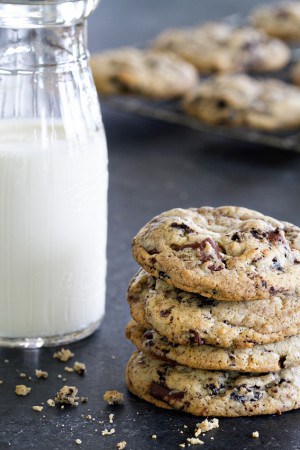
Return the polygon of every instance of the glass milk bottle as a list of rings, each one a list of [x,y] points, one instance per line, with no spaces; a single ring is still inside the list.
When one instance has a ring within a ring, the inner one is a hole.
[[[98,327],[104,314],[105,298],[107,213],[107,187],[108,181],[106,141],[97,98],[89,65],[89,57],[86,46],[86,19],[97,4],[97,0],[62,1],[58,0],[9,0],[9,3],[0,0],[0,346],[36,347],[66,343],[86,337]]]

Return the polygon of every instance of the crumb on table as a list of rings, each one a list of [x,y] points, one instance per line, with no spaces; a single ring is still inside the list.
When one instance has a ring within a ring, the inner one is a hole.
[[[77,445],[81,445],[82,443],[81,439],[76,439],[75,442]]]
[[[39,378],[47,379],[48,377],[48,372],[41,370],[36,369],[35,372],[36,377]]]
[[[60,348],[62,349],[58,351],[53,354],[53,358],[57,359],[63,362],[65,362],[74,357],[74,353],[73,353],[68,349]]]
[[[110,405],[119,404],[123,404],[124,402],[124,397],[123,393],[119,392],[115,390],[109,390],[105,392],[103,396],[104,401],[108,403]]]
[[[126,446],[127,445],[126,441],[122,441],[118,443],[117,444],[117,449],[119,450],[123,450]]]
[[[16,385],[15,389],[15,393],[20,396],[25,396],[29,394],[31,390],[31,388],[24,385]]]
[[[255,438],[259,438],[259,433],[260,432],[256,431],[252,433],[252,437]]]
[[[54,399],[56,403],[64,404],[68,404],[72,406],[77,406],[78,404],[77,399],[78,401],[77,392],[78,394],[78,389],[74,386],[63,386],[57,393]]]
[[[43,406],[40,406],[36,405],[32,407],[33,410],[39,412],[41,412],[43,410]]]
[[[115,430],[114,428],[110,429],[112,430],[105,429],[100,433],[104,436],[106,436],[110,435],[115,434]]]
[[[196,424],[195,437],[197,437],[202,433],[207,432],[216,428],[219,428],[219,420],[215,418],[210,420],[206,419],[200,423]]]
[[[80,375],[84,375],[86,372],[86,365],[83,363],[76,361],[74,364],[73,368],[75,372],[76,372]]]
[[[52,399],[48,399],[47,402],[48,406],[53,407],[55,407],[55,401]]]

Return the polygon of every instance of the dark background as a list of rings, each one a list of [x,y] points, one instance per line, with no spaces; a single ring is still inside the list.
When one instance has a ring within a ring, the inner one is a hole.
[[[300,225],[299,209],[300,187],[300,155],[218,138],[178,126],[169,125],[116,112],[105,107],[102,112],[108,139],[110,164],[109,222],[107,298],[107,313],[101,329],[90,338],[69,347],[76,353],[75,359],[86,363],[88,371],[84,379],[75,374],[67,374],[67,384],[78,386],[80,395],[89,396],[89,402],[74,409],[59,410],[45,406],[43,413],[34,412],[31,407],[53,397],[64,383],[56,376],[63,373],[64,364],[52,359],[53,349],[24,351],[0,350],[0,377],[4,382],[0,387],[0,449],[65,449],[78,448],[111,450],[116,448],[116,442],[127,440],[126,450],[173,450],[193,434],[197,418],[174,412],[161,411],[127,393],[124,378],[124,369],[133,347],[124,338],[124,328],[129,317],[125,296],[128,281],[138,268],[130,253],[130,241],[139,228],[155,214],[173,207],[232,204],[246,206]],[[91,51],[144,42],[166,27],[191,24],[230,15],[237,12],[245,14],[260,1],[248,0],[104,0],[90,20],[89,41]],[[191,448],[240,450],[245,449],[300,449],[300,411],[276,416],[233,419],[220,419],[220,428],[204,436],[205,446]],[[36,368],[49,371],[49,380],[24,381],[33,388],[31,394],[23,399],[14,395],[15,385],[23,383],[18,370],[33,376]],[[101,398],[106,389],[118,389],[126,394],[125,406],[116,408],[107,407]],[[105,427],[116,429],[116,435],[104,437],[100,433]],[[108,415],[112,411],[115,415],[115,425],[108,424]],[[97,420],[90,422],[81,417],[90,413]],[[254,440],[250,435],[258,429],[261,438]],[[74,444],[77,437],[83,441],[81,447]],[[157,440],[150,439],[152,434],[157,434]]]

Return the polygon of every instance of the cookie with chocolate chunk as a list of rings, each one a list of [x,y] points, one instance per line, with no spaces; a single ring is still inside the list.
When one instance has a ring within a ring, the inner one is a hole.
[[[260,6],[253,11],[251,15],[251,20],[254,26],[266,32],[268,35],[277,37],[286,40],[300,40],[300,1],[287,1],[271,5],[264,5]]]
[[[300,61],[297,61],[292,67],[291,71],[291,75],[292,81],[293,83],[300,86]]]
[[[258,345],[251,348],[222,348],[204,344],[200,345],[196,344],[182,345],[172,343],[152,329],[147,329],[137,324],[133,319],[127,324],[126,331],[126,336],[138,349],[151,357],[173,364],[185,365],[192,368],[210,370],[235,370],[243,372],[275,372],[283,369],[300,365],[300,336],[291,336],[283,341],[264,345]]]
[[[170,99],[181,96],[198,82],[198,75],[196,69],[190,64],[180,59],[175,55],[149,50],[141,50],[133,48],[123,48],[92,55],[91,62],[91,66],[97,90],[101,93],[106,94],[132,94],[140,95],[156,99]]]
[[[221,347],[230,347],[245,348],[284,340],[288,336],[300,334],[300,299],[293,297],[280,298],[275,296],[271,299],[256,301],[231,302],[227,301],[218,301],[204,297],[198,294],[189,293],[172,287],[164,281],[150,276],[142,269],[133,279],[130,284],[127,297],[133,319],[145,329],[153,329],[166,339],[174,344],[188,345],[193,344],[201,346],[205,344]]]
[[[210,78],[205,81],[186,95],[182,105],[184,110],[187,114],[211,125],[234,126],[259,129],[268,131],[275,130],[293,129],[300,126],[300,88],[279,80],[271,79],[262,79],[258,80],[242,74],[227,74]]]
[[[235,301],[268,299],[278,296],[299,294],[300,282],[300,230],[297,226],[268,217],[255,211],[240,207],[226,206],[217,208],[208,207],[184,209],[176,208],[156,216],[139,231],[132,243],[132,253],[137,262],[150,274],[182,290],[221,300]]]
[[[189,28],[168,30],[164,32],[158,37],[154,43],[154,48],[165,51],[172,52],[194,65],[202,73],[247,71],[257,72],[278,70],[286,65],[290,58],[290,50],[284,43],[277,39],[268,37],[264,32],[250,27],[242,27],[234,26],[223,22],[210,22],[201,26]]]
[[[182,411],[198,416],[219,416],[232,417],[279,413],[299,408],[300,404],[300,367],[285,369],[276,373],[261,374],[243,373],[235,371],[210,371],[191,368],[179,365],[171,365],[150,357],[142,353],[134,352],[128,363],[126,371],[126,380],[129,390],[138,397],[165,409],[174,409]]]

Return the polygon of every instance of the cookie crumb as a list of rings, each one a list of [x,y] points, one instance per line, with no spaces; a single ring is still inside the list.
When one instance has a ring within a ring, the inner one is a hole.
[[[50,407],[55,407],[55,403],[53,399],[48,399],[47,401],[47,405]]]
[[[126,446],[127,445],[126,441],[122,441],[116,444],[118,445],[116,446],[118,450],[123,450]]]
[[[38,406],[34,406],[31,408],[35,411],[40,412],[43,410],[43,406],[40,406],[36,405]]]
[[[114,414],[109,414],[109,423],[113,423],[114,419]]]
[[[252,437],[255,438],[259,438],[259,433],[260,432],[256,431],[252,433]]]
[[[84,375],[86,372],[86,365],[83,363],[76,361],[74,364],[73,368],[75,372],[76,372],[80,375]]]
[[[198,445],[202,444],[201,445],[205,443],[198,438],[187,438],[187,441],[192,445],[197,445],[200,444]]]
[[[219,428],[219,420],[215,418],[211,420],[206,419],[200,423],[196,424],[195,435],[195,437],[197,437],[202,433],[207,432],[216,428]]]
[[[60,348],[62,349],[58,351],[53,354],[53,358],[57,359],[63,362],[65,362],[74,357],[74,353],[73,353],[68,349]]]
[[[105,392],[103,396],[104,401],[108,403],[110,405],[120,404],[124,404],[124,397],[123,393],[119,392],[115,390],[109,390]]]
[[[26,373],[20,372],[19,376],[22,378],[26,378],[27,377]]]
[[[88,401],[88,397],[81,397],[80,399],[81,403],[87,403]]]
[[[8,359],[4,359],[4,363],[8,364],[9,362],[9,360]]]
[[[75,386],[63,386],[57,393],[54,399],[56,403],[64,404],[67,404],[73,406],[77,406],[78,404],[77,399],[78,401],[78,397],[76,397],[78,390]]]
[[[185,448],[185,443],[182,443],[178,445],[180,446],[178,447]]]
[[[157,435],[154,434],[150,437],[152,437],[152,439],[157,439]]]
[[[64,371],[68,372],[69,373],[75,372],[73,371],[75,370],[71,367],[65,366]]]
[[[0,384],[3,384],[3,380],[0,379]]]
[[[84,417],[88,420],[91,420],[92,418],[93,417],[89,414]]]
[[[75,442],[77,445],[81,445],[82,444],[82,440],[80,439],[76,439]]]
[[[31,390],[31,388],[24,385],[16,385],[15,389],[15,393],[20,396],[25,396],[29,394]]]
[[[109,435],[111,435],[115,433],[115,429],[113,428],[110,430],[106,429],[102,430],[101,434],[104,436]]]
[[[39,378],[47,379],[48,377],[48,372],[36,369],[35,372],[36,377]]]

